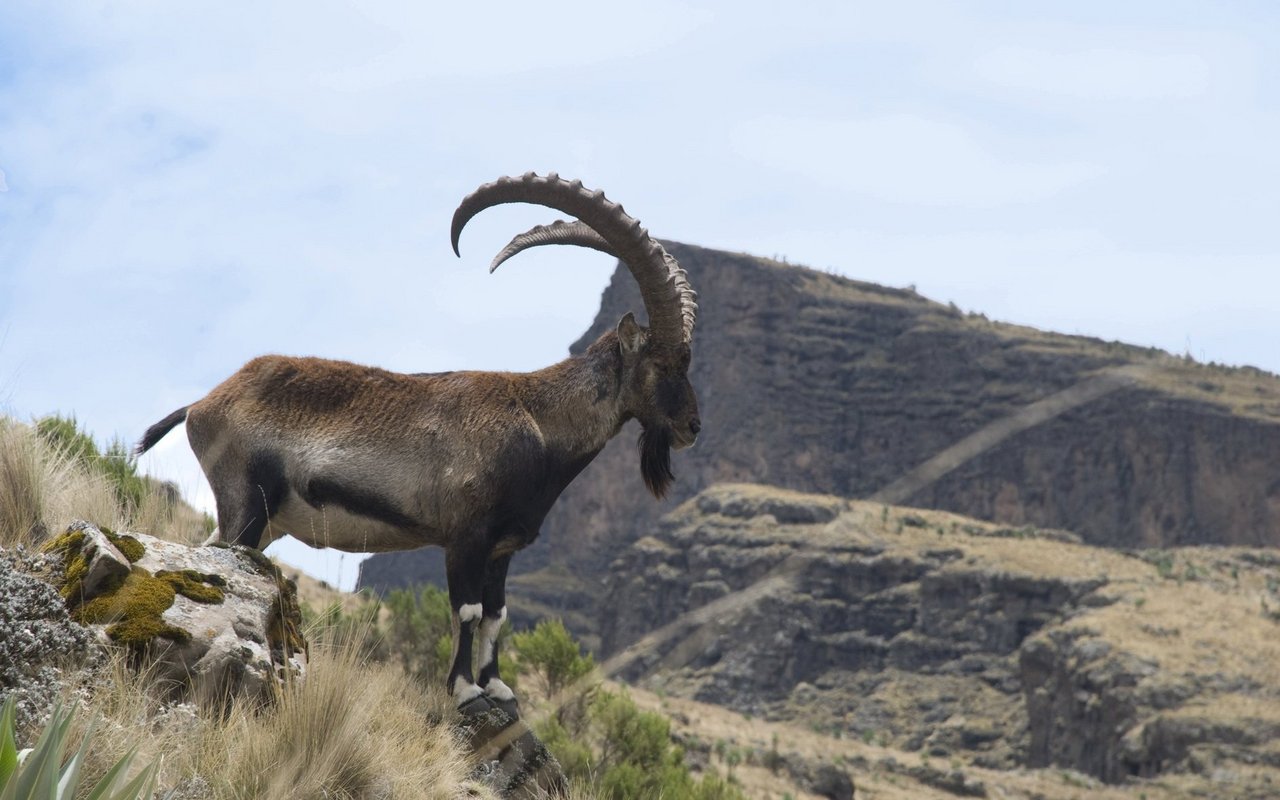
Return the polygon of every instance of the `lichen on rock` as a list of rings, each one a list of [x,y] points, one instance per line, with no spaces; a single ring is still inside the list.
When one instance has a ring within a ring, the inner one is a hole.
[[[17,697],[19,727],[25,727],[39,719],[59,695],[68,670],[92,664],[98,656],[92,633],[70,619],[63,599],[50,584],[32,575],[47,569],[46,557],[19,551],[0,551],[0,695]]]
[[[117,534],[80,521],[45,547],[59,565],[50,576],[74,619],[96,630],[103,640],[128,647],[137,657],[145,656],[161,676],[201,693],[221,697],[244,693],[265,699],[281,675],[301,676],[305,669],[307,644],[301,633],[301,616],[294,584],[263,554],[243,547],[192,547],[140,534]],[[98,571],[107,577],[91,579]]]

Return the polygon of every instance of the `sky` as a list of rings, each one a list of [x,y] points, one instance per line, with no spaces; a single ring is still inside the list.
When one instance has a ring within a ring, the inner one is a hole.
[[[1064,2],[604,3],[66,2],[7,0],[0,6],[0,412],[22,419],[69,412],[100,439],[137,440],[148,425],[200,397],[253,356],[271,352],[342,358],[404,371],[537,368],[558,361],[593,318],[613,265],[603,254],[566,248],[524,254],[492,276],[485,265],[512,234],[561,215],[546,209],[507,206],[484,212],[463,233],[461,260],[448,247],[448,220],[463,195],[500,175],[555,171],[607,191],[660,238],[774,257],[901,288],[1001,320],[1162,348],[1202,360],[1280,369],[1280,6],[1267,2]],[[143,470],[176,482],[195,504],[212,509],[212,496],[179,430],[140,461]],[[352,586],[359,558],[280,541],[268,552],[336,584]]]

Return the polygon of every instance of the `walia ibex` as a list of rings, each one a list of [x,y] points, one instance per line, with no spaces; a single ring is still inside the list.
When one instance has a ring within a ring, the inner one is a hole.
[[[147,430],[136,451],[141,455],[184,419],[189,439],[215,495],[218,527],[213,539],[260,548],[288,534],[310,545],[359,552],[438,546],[444,547],[455,644],[447,685],[459,706],[483,694],[509,705],[514,697],[498,675],[497,636],[505,615],[505,580],[512,555],[532,542],[554,501],[630,418],[640,421],[640,471],[649,490],[661,499],[671,482],[670,450],[692,446],[700,429],[697,402],[687,375],[697,298],[677,261],[618,205],[576,182],[531,173],[486,184],[463,200],[451,223],[455,254],[462,229],[473,216],[494,205],[521,202],[546,206],[577,217],[579,221],[537,227],[517,237],[495,258],[491,269],[524,248],[548,244],[572,244],[604,250],[624,262],[638,283],[650,323],[646,330],[630,312],[582,353],[534,373],[468,372],[401,374],[340,361],[282,356],[257,357],[202,399],[176,411]],[[479,681],[472,682],[473,626],[479,620]]]

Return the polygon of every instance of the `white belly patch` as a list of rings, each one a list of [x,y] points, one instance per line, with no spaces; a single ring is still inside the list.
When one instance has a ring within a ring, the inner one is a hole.
[[[287,534],[312,547],[319,548],[329,547],[349,552],[376,552],[411,549],[434,543],[404,530],[372,518],[351,513],[341,506],[330,505],[317,509],[308,504],[292,491],[269,523],[269,534],[273,540]]]

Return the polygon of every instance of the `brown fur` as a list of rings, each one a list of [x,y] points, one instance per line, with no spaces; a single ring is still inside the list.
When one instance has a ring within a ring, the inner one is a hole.
[[[507,201],[533,202],[576,214],[621,255],[640,285],[642,297],[657,327],[652,337],[629,313],[582,354],[532,373],[472,372],[409,375],[333,360],[279,356],[257,357],[197,402],[173,413],[146,431],[137,451],[143,453],[185,418],[189,439],[216,497],[219,539],[259,548],[287,534],[313,545],[359,552],[416,548],[430,543],[444,547],[455,634],[455,655],[447,685],[461,704],[473,699],[478,687],[471,682],[472,627],[483,612],[483,651],[493,658],[482,666],[480,688],[491,683],[499,700],[511,700],[510,691],[497,676],[496,632],[505,608],[505,578],[511,554],[532,542],[556,498],[630,418],[641,422],[641,472],[648,489],[661,499],[671,483],[670,450],[694,444],[699,428],[696,399],[687,377],[695,298],[683,271],[622,208],[574,182],[532,175],[489,183],[467,197],[455,213],[451,234],[455,252],[462,226],[482,208]]]
[[[581,355],[532,373],[457,372],[434,375],[409,375],[333,360],[279,356],[258,357],[187,409],[188,435],[218,499],[221,537],[234,542],[245,523],[230,507],[270,505],[269,488],[245,479],[251,460],[268,455],[284,480],[277,505],[333,480],[351,485],[390,517],[413,521],[391,541],[372,532],[354,542],[338,538],[322,542],[343,549],[394,549],[431,544],[452,547],[458,538],[490,538],[508,551],[529,544],[555,498],[629,418],[638,417],[643,425],[641,466],[645,483],[657,497],[663,496],[672,479],[669,454],[672,444],[688,445],[694,436],[675,437],[672,430],[696,418],[696,405],[686,379],[687,354],[651,351],[638,325],[625,346],[615,331],[604,335]],[[143,440],[149,446],[180,420],[174,414]],[[677,408],[658,408],[663,386],[674,386]],[[286,530],[267,532],[268,540],[290,532],[308,541],[307,531]]]

